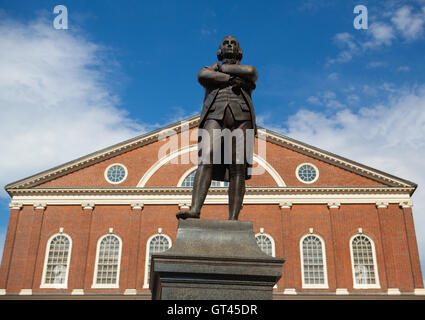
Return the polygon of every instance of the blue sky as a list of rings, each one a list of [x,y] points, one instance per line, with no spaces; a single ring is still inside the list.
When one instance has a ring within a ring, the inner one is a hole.
[[[425,262],[425,167],[422,160],[425,156],[425,40],[425,1],[332,1],[268,1],[233,1],[229,3],[214,1],[27,1],[1,1],[0,8],[0,80],[0,134],[7,138],[0,141],[2,149],[0,181],[3,185],[121,141],[200,112],[203,91],[196,79],[197,71],[205,65],[214,63],[219,42],[228,34],[236,36],[244,51],[243,63],[254,65],[259,73],[259,80],[253,98],[259,125],[420,184],[413,198],[415,223],[423,270]],[[68,8],[68,30],[53,29],[53,8],[60,3]],[[360,3],[368,8],[368,30],[355,30],[353,8]],[[8,194],[0,192],[0,245],[4,239],[8,220]]]

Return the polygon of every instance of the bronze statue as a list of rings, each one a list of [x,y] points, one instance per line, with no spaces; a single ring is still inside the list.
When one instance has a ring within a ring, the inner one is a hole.
[[[226,36],[223,40],[217,53],[218,61],[211,66],[204,67],[198,74],[198,81],[205,89],[205,97],[199,123],[198,144],[199,149],[198,167],[195,174],[191,207],[189,211],[182,211],[176,214],[177,219],[198,218],[212,180],[229,182],[228,196],[229,200],[229,220],[237,220],[241,209],[245,192],[245,180],[250,179],[250,169],[252,165],[254,138],[256,131],[255,113],[251,98],[251,93],[256,88],[257,72],[253,66],[241,65],[242,51],[237,40],[231,36]],[[238,140],[234,133],[239,133],[242,138],[243,152],[237,152]],[[232,135],[218,135],[217,132],[225,132],[226,128]],[[224,160],[230,148],[229,161]]]

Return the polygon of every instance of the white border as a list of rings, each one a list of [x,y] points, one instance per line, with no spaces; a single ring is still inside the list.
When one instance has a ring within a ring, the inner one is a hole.
[[[68,234],[64,233],[56,233],[49,238],[47,242],[45,253],[44,265],[43,266],[42,281],[40,287],[41,288],[66,289],[67,289],[68,285],[68,280],[70,264],[72,249],[72,239]],[[45,278],[47,270],[46,269],[48,260],[49,250],[51,242],[55,237],[60,235],[64,236],[68,239],[70,243],[68,251],[67,264],[65,276],[65,280],[63,284],[46,284],[45,282]]]
[[[302,288],[315,289],[327,289],[329,288],[328,284],[327,267],[327,260],[326,253],[325,242],[322,237],[317,234],[313,233],[308,233],[301,237],[299,244],[300,250],[301,275],[302,283]],[[322,284],[305,284],[304,273],[303,247],[302,244],[304,240],[304,239],[309,236],[313,236],[317,238],[321,241],[322,249],[323,266],[324,278],[324,283]]]
[[[295,171],[297,179],[301,182],[305,184],[311,184],[317,181],[319,177],[319,169],[314,164],[306,162],[307,163],[302,163],[299,165],[297,167]],[[303,180],[299,177],[298,171],[301,166],[303,166],[304,165],[309,165],[313,167],[316,171],[316,176],[314,180],[307,182]]]
[[[160,159],[147,170],[137,185],[137,187],[144,187],[148,181],[158,169],[173,159],[183,154],[197,150],[197,145],[191,145],[182,148],[167,155]],[[275,181],[278,187],[285,187],[286,185],[284,181],[277,171],[265,160],[258,155],[253,154],[253,161],[257,162],[261,166],[270,174]]]
[[[125,181],[128,175],[128,171],[126,167],[126,166],[121,163],[113,163],[106,168],[104,172],[104,176],[106,181],[111,184],[119,184]],[[125,171],[125,175],[124,177],[121,181],[115,182],[109,180],[107,174],[108,170],[113,166],[117,166],[116,165],[123,167]]]
[[[122,241],[120,237],[117,234],[113,233],[107,233],[100,237],[97,242],[96,251],[95,270],[94,268],[92,287],[90,288],[119,288],[120,274],[121,259],[122,249]],[[114,284],[96,284],[96,282],[98,267],[99,252],[101,241],[108,236],[114,236],[118,239],[119,243],[118,267],[117,272],[117,282]]]
[[[143,288],[149,288],[148,278],[148,265],[150,268],[149,259],[149,255],[150,251],[149,246],[152,239],[157,236],[163,236],[168,240],[170,245],[169,247],[170,249],[172,245],[172,241],[170,237],[166,234],[160,233],[155,233],[157,234],[153,234],[147,241],[146,244],[146,248],[145,253],[146,251],[145,258],[145,266],[144,281]]]
[[[363,233],[357,233],[351,237],[349,242],[351,259],[352,274],[353,280],[353,288],[356,289],[377,289],[381,288],[380,285],[378,269],[376,255],[376,250],[374,242],[371,238]],[[372,249],[372,256],[374,265],[374,269],[376,282],[375,284],[359,284],[356,282],[354,266],[354,262],[353,251],[352,242],[356,236],[364,236],[370,241]]]
[[[184,147],[167,155],[160,159],[149,168],[145,173],[137,185],[137,187],[145,187],[145,186],[148,181],[157,170],[164,165],[173,159],[183,154],[197,150],[197,145],[190,145],[185,147]]]

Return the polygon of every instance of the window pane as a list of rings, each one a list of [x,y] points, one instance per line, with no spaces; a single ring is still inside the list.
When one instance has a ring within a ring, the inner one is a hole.
[[[352,241],[352,247],[354,268],[355,280],[357,284],[376,284],[375,273],[375,263],[373,257],[373,250],[371,242],[366,236],[360,235],[355,237]]]
[[[112,235],[108,235],[102,239],[98,249],[99,251],[98,256],[97,267],[96,284],[117,284],[118,282],[117,273],[118,275],[119,258],[120,244],[119,240],[116,236]]]
[[[304,283],[308,285],[311,284],[325,284],[325,279],[323,259],[322,242],[318,237],[312,235],[305,238],[302,243],[303,260],[304,274]]]
[[[258,245],[263,252],[271,256],[273,255],[272,241],[271,240],[267,235],[259,235],[255,237]]]
[[[66,275],[69,251],[70,246],[70,242],[67,236],[59,235],[54,237],[50,242],[47,260],[45,276],[44,280],[45,284],[64,284],[66,279]]]
[[[168,250],[170,247],[170,243],[166,237],[162,235],[157,235],[152,238],[149,244],[149,253],[147,269],[147,283],[149,283],[150,275],[150,271],[151,257],[153,253],[159,253]]]

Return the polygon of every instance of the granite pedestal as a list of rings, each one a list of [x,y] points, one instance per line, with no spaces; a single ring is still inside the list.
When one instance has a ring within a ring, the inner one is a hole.
[[[179,221],[176,240],[171,248],[164,252],[152,255],[150,276],[150,288],[152,292],[152,299],[173,300],[257,300],[272,299],[272,293],[273,287],[280,278],[284,259],[272,257],[262,252],[256,242],[251,222],[216,220],[187,219]]]

